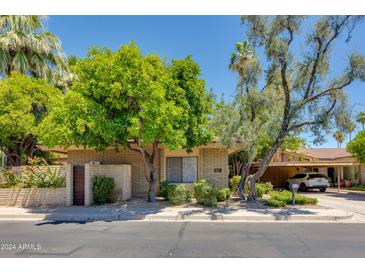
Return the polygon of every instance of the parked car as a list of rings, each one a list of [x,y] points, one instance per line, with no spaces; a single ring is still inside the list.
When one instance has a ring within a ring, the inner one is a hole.
[[[301,172],[303,173],[298,173],[286,181],[286,188],[289,189],[291,188],[291,184],[295,184],[294,183],[299,185],[299,191],[305,191],[309,189],[318,189],[322,192],[325,192],[328,187],[330,187],[329,180],[327,176],[323,174],[314,172]]]

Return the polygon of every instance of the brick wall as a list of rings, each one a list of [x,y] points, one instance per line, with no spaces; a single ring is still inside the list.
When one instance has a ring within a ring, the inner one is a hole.
[[[228,187],[229,166],[228,165],[228,153],[227,149],[219,148],[205,148],[200,150],[201,164],[202,168],[201,172],[200,177],[206,179],[210,182],[214,184],[218,187]]]
[[[113,149],[108,149],[102,152],[97,152],[94,150],[88,149],[90,150],[68,150],[68,163],[72,165],[83,165],[95,161],[99,162],[103,165],[118,164],[126,164],[132,166],[132,196],[140,196],[145,195],[148,191],[148,183],[144,176],[144,167],[142,159],[139,153],[128,149],[122,149],[118,152]]]
[[[127,200],[131,198],[132,194],[132,185],[131,176],[132,170],[130,165],[113,164],[113,165],[87,164],[85,164],[85,205],[88,206],[93,203],[92,180],[95,176],[101,176],[110,177],[114,179],[115,186],[113,192],[113,201],[118,202]]]
[[[13,207],[27,207],[40,206],[44,207],[57,206],[66,206],[66,188],[58,188],[54,189],[46,188],[8,188],[6,189],[0,189],[0,206]]]
[[[166,157],[198,156],[198,178],[204,178],[219,187],[228,187],[228,182],[229,171],[228,162],[228,153],[227,149],[219,148],[195,148],[192,153],[188,153],[184,150],[171,151],[165,148],[159,148],[159,177],[161,181],[166,180]],[[145,196],[148,190],[148,183],[144,176],[144,169],[143,162],[139,153],[126,149],[121,149],[118,153],[113,149],[108,149],[102,152],[97,152],[94,150],[68,150],[68,163],[72,165],[83,165],[95,161],[103,165],[116,164],[124,164],[131,165],[132,173],[132,196]],[[217,172],[213,172],[215,168]]]

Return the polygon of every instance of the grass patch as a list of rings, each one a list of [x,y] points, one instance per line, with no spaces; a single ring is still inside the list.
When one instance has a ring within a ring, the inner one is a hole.
[[[287,205],[291,205],[292,203],[292,193],[289,191],[283,190],[285,191],[272,191],[269,193],[270,199],[269,199],[265,201],[265,205],[272,207],[284,207]],[[316,198],[310,197],[300,194],[296,194],[296,204],[303,205],[315,205],[319,202]]]

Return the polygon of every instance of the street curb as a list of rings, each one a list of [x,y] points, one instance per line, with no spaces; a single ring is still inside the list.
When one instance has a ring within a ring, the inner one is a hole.
[[[83,215],[74,216],[70,215],[48,216],[45,214],[26,214],[22,215],[18,214],[8,215],[0,215],[0,221],[39,221],[62,222],[80,222],[103,221],[134,221],[138,220],[143,221],[174,221],[219,222],[258,222],[277,221],[282,222],[297,221],[338,221],[351,219],[354,215],[352,213],[346,212],[346,214],[340,215],[329,215],[325,216],[307,215],[293,215],[273,214],[269,214],[262,216],[226,216],[222,214],[202,215],[186,215],[182,214],[160,215],[128,215],[130,216],[120,215],[109,216],[101,215],[89,215],[81,216]]]

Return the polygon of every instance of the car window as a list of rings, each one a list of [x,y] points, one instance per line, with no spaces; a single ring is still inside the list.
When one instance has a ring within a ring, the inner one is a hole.
[[[327,176],[323,174],[310,174],[309,177],[309,179],[318,178],[326,178],[327,180]]]
[[[296,179],[303,178],[307,175],[305,174],[297,174],[293,176],[292,179]]]

